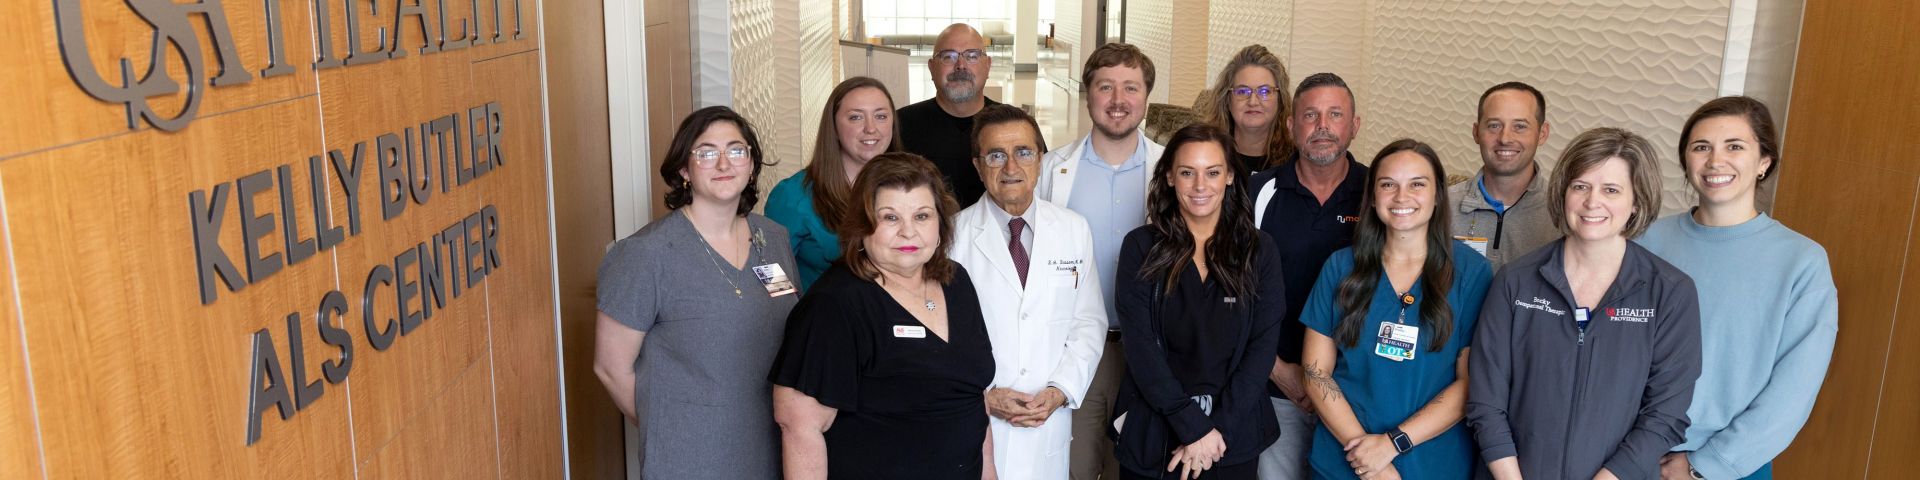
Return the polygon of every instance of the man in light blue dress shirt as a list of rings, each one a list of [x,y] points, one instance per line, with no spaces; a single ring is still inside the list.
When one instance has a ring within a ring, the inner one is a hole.
[[[1092,232],[1094,252],[1109,320],[1107,342],[1090,387],[1074,414],[1069,477],[1075,480],[1093,480],[1105,471],[1110,478],[1120,472],[1104,429],[1120,382],[1125,373],[1112,296],[1116,275],[1129,274],[1114,271],[1123,237],[1131,230],[1145,223],[1147,184],[1164,148],[1148,139],[1140,129],[1156,74],[1151,60],[1136,47],[1118,42],[1101,46],[1089,55],[1081,79],[1088,110],[1094,129],[1087,137],[1047,154],[1039,179],[1036,196],[1056,205],[1063,205],[1086,218]]]

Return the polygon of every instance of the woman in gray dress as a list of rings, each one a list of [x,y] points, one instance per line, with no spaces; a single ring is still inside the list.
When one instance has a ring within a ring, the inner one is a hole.
[[[600,268],[594,370],[620,409],[641,430],[643,478],[694,479],[778,478],[779,466],[778,430],[772,420],[771,391],[765,376],[781,340],[786,317],[799,296],[791,276],[795,268],[785,228],[750,211],[758,197],[757,179],[765,162],[751,125],[726,106],[698,109],[680,124],[659,172],[670,189],[664,200],[673,211],[612,246]]]

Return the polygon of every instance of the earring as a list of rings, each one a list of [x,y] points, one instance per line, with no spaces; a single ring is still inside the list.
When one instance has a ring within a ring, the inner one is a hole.
[[[683,188],[690,188],[690,180],[684,179],[683,180]]]
[[[1766,173],[1762,173],[1758,175],[1757,180],[1763,180],[1766,178],[1767,174]]]

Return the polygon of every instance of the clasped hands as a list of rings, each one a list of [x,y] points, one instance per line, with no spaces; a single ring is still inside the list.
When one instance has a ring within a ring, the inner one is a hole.
[[[1178,468],[1181,472],[1178,478],[1183,480],[1196,479],[1223,457],[1226,447],[1222,434],[1217,430],[1210,430],[1207,434],[1193,443],[1176,448],[1172,453],[1169,463],[1166,468],[1166,472],[1173,472]]]
[[[1013,426],[1030,428],[1042,426],[1066,401],[1065,394],[1055,387],[1048,387],[1035,394],[1029,394],[1006,388],[995,387],[986,392],[986,403],[990,415],[1006,421]]]
[[[1399,453],[1390,438],[1385,434],[1368,434],[1346,442],[1344,449],[1347,453],[1346,459],[1356,475],[1365,480],[1397,480],[1401,477],[1392,463]]]

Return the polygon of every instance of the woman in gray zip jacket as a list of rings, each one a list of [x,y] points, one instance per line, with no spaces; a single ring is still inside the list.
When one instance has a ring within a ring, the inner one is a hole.
[[[1511,263],[1495,277],[1482,309],[1469,359],[1469,394],[1466,412],[1483,458],[1495,479],[1657,479],[1660,456],[1684,440],[1688,408],[1701,366],[1698,296],[1692,280],[1683,272],[1629,240],[1645,231],[1657,217],[1660,191],[1656,152],[1644,138],[1623,130],[1602,127],[1582,134],[1565,149],[1550,185],[1550,208],[1565,237]]]

